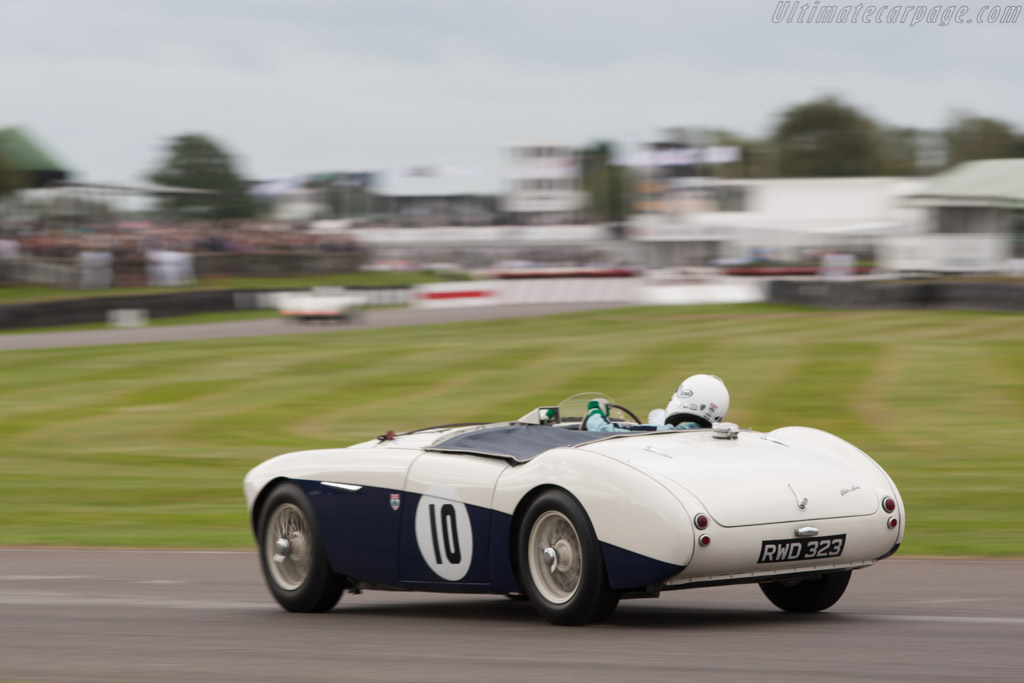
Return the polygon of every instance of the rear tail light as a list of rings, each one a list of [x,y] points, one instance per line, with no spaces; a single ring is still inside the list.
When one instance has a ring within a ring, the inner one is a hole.
[[[709,523],[707,515],[703,513],[698,513],[694,518],[693,522],[696,528],[700,530],[706,529]]]
[[[895,529],[898,525],[898,520],[894,517],[890,517],[887,521],[887,527],[890,529]]]
[[[698,538],[698,542],[701,547],[706,547],[710,545],[711,540],[709,536],[705,534],[706,535],[702,535]]]
[[[883,508],[887,513],[891,513],[895,511],[896,507],[896,501],[891,497],[887,496],[883,498],[882,503]]]

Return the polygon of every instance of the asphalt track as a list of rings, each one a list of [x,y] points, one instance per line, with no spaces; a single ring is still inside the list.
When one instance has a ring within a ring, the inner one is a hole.
[[[561,314],[572,312],[624,307],[624,303],[587,303],[529,304],[502,306],[480,306],[440,309],[394,308],[375,309],[363,312],[351,321],[302,323],[291,319],[273,318],[228,322],[119,329],[107,329],[6,334],[0,335],[0,350],[34,349],[162,342],[189,340],[320,333],[349,329],[395,327]]]
[[[92,682],[153,681],[684,681],[1022,681],[1024,670],[1024,561],[892,559],[855,573],[844,598],[828,612],[794,616],[775,610],[753,585],[671,592],[655,600],[625,600],[607,624],[577,628],[554,627],[541,620],[528,604],[501,597],[372,592],[344,596],[337,609],[322,615],[289,614],[274,604],[263,583],[254,552],[215,552],[0,549],[0,680]]]

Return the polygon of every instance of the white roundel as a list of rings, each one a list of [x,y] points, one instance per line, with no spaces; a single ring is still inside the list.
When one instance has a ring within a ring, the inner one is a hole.
[[[472,531],[468,511],[463,503],[447,499],[424,495],[420,497],[415,516],[415,531],[418,547],[425,562],[438,576],[449,581],[457,581],[463,578],[468,571],[473,555],[473,544]]]

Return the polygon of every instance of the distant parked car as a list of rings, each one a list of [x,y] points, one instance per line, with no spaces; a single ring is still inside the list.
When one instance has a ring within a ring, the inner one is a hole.
[[[340,287],[319,287],[307,292],[281,292],[275,296],[276,305],[282,316],[303,321],[312,321],[316,320],[337,321],[350,318],[365,305],[365,298],[353,294]]]

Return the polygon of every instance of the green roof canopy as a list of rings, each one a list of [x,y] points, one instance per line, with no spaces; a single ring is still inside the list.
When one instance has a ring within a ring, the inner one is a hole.
[[[7,169],[28,175],[30,186],[40,186],[49,182],[66,179],[69,173],[21,129],[14,127],[0,128],[0,161]]]
[[[993,206],[1007,208],[1024,208],[1024,159],[1012,158],[974,161],[962,163],[933,177],[927,185],[909,198],[914,204],[936,206]]]

